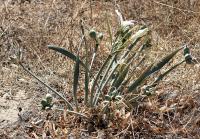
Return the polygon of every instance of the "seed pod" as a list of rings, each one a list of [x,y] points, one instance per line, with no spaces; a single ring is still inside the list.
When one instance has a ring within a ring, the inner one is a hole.
[[[44,99],[41,101],[42,109],[45,109],[48,105],[47,101]]]
[[[107,95],[105,95],[105,100],[110,101],[111,101],[111,96]]]
[[[122,96],[118,95],[114,98],[117,100],[121,100],[122,98]]]
[[[184,49],[184,56],[186,56],[186,54],[190,54],[190,50],[189,49],[186,45]]]
[[[187,64],[191,64],[193,59],[192,58],[191,54],[186,54],[185,56],[185,60]]]
[[[190,50],[186,45],[184,49],[184,54],[185,60],[187,64],[191,64],[193,59],[190,53]]]
[[[91,38],[96,39],[97,35],[97,32],[93,29],[91,30],[90,30],[89,34]]]

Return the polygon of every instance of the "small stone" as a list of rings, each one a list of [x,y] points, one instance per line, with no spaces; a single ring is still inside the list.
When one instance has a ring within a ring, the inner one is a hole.
[[[0,97],[3,97],[4,91],[2,90],[0,90]]]
[[[9,68],[3,67],[2,69],[3,73],[9,73],[11,70]]]
[[[8,94],[10,93],[5,93],[3,96],[4,99],[10,99],[12,97]]]
[[[19,69],[17,68],[19,67],[15,64],[11,64],[10,67],[15,70]]]
[[[19,83],[23,83],[27,84],[28,82],[28,81],[22,78],[18,79]]]

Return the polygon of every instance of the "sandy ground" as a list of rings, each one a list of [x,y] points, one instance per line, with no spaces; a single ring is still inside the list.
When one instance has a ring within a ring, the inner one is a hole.
[[[19,109],[20,107],[27,110],[30,105],[31,99],[32,98],[28,97],[27,89],[25,89],[23,90],[20,86],[29,82],[24,79],[19,77],[16,73],[18,69],[18,66],[13,64],[9,67],[2,67],[1,72],[1,80],[0,99],[0,128],[3,128],[10,124],[11,124],[19,120],[19,115],[18,117]],[[9,78],[10,78],[10,81],[8,82],[9,81],[4,79]]]

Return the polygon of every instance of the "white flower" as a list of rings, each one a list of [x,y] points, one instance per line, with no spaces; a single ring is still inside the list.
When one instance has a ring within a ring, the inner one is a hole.
[[[119,19],[120,23],[122,23],[123,22],[123,18],[121,13],[117,10],[115,10],[116,13]]]
[[[126,20],[124,21],[121,13],[117,10],[115,10],[116,13],[119,19],[119,21],[122,27],[131,26],[132,26],[137,22],[134,20]]]
[[[125,21],[121,22],[121,25],[124,27],[129,26],[133,26],[134,25],[136,21],[134,20],[128,20],[130,21]]]

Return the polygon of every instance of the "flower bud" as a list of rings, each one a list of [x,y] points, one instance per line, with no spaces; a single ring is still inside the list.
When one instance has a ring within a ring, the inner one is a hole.
[[[98,33],[98,37],[100,41],[101,40],[103,39],[103,33]]]
[[[52,102],[52,98],[53,99],[51,94],[47,94],[46,97],[47,104],[48,102],[50,104]]]

